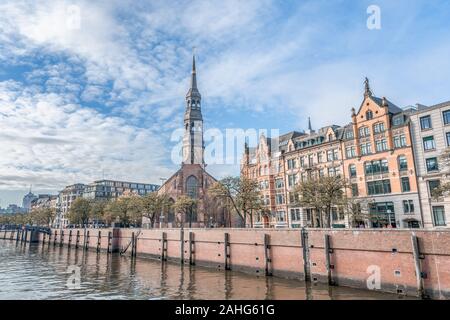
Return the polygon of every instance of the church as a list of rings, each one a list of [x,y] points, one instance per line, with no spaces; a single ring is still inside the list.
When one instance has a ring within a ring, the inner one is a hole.
[[[227,217],[227,213],[223,206],[209,195],[207,189],[218,181],[205,170],[206,166],[204,158],[203,121],[201,103],[201,95],[197,86],[197,80],[195,55],[193,56],[190,86],[185,98],[186,107],[184,117],[184,133],[182,145],[182,161],[180,169],[169,178],[165,182],[158,191],[159,194],[164,194],[168,196],[171,203],[175,203],[178,197],[183,196],[188,196],[193,199],[197,200],[197,204],[191,209],[191,213],[187,216],[176,212],[172,208],[165,220],[166,227],[179,227],[183,225],[186,227],[205,227],[209,226],[220,227],[226,226]]]

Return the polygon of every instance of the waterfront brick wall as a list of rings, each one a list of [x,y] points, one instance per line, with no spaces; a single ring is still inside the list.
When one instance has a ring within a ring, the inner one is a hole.
[[[442,230],[342,229],[307,229],[306,248],[303,248],[301,230],[289,229],[183,229],[145,229],[140,232],[136,229],[116,229],[116,238],[110,241],[115,242],[118,250],[128,247],[133,233],[137,236],[135,256],[177,261],[179,264],[182,257],[185,264],[191,263],[196,265],[213,267],[221,270],[226,269],[249,272],[260,276],[271,275],[305,280],[305,273],[314,282],[322,282],[351,287],[369,289],[368,283],[372,278],[372,288],[379,291],[415,295],[420,294],[420,288],[425,295],[433,298],[450,299],[450,230]],[[73,229],[71,238],[69,229],[61,230],[52,230],[52,236],[46,236],[43,245],[76,245],[77,232],[79,232],[78,248],[82,248],[85,242],[90,249],[108,250],[108,233],[115,231],[111,229],[102,229]],[[16,241],[17,233],[12,231],[0,233],[0,239],[12,239]],[[412,236],[416,236],[418,240],[418,251],[415,255]],[[376,287],[376,274],[378,269],[380,287]],[[325,236],[328,236],[329,250],[326,250]],[[422,277],[415,276],[417,267]],[[129,255],[132,251],[130,247],[125,254]],[[102,235],[98,243],[99,230]]]

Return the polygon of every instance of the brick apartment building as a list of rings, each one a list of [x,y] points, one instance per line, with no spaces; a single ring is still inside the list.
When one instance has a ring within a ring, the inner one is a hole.
[[[258,145],[253,148],[246,146],[241,165],[241,174],[257,180],[260,184],[261,196],[266,208],[254,216],[254,227],[294,227],[312,226],[312,208],[297,207],[292,190],[298,182],[320,176],[341,176],[351,185],[348,196],[360,199],[366,205],[362,210],[366,212],[368,217],[377,217],[358,222],[361,226],[370,227],[412,228],[423,227],[413,148],[413,141],[411,137],[411,115],[415,110],[403,110],[387,99],[374,96],[366,79],[363,99],[358,110],[351,109],[351,122],[344,126],[332,125],[321,128],[316,131],[312,130],[310,121],[306,132],[294,131],[276,138],[268,138],[261,136]],[[348,218],[342,208],[335,207],[332,212],[331,218],[333,227],[342,227],[349,226]]]

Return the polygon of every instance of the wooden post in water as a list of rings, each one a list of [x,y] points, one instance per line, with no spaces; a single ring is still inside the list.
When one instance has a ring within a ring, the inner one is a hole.
[[[111,253],[111,245],[112,237],[112,233],[110,230],[108,233],[108,237],[107,252],[108,254]]]
[[[80,247],[79,246],[80,236],[80,230],[77,230],[76,239],[75,249],[76,248]]]
[[[230,260],[231,256],[230,248],[229,233],[225,233],[224,236],[224,252],[225,266],[225,270],[230,270],[231,268]]]
[[[272,267],[271,252],[270,239],[270,235],[268,234],[264,234],[264,248],[265,268],[265,275],[268,276],[272,276]]]
[[[184,231],[183,227],[180,231],[180,262],[183,266],[184,262]]]
[[[190,265],[195,265],[195,237],[194,232],[190,231],[189,234],[189,261]]]
[[[60,239],[60,244],[59,242],[60,247],[62,247],[64,242],[64,230],[61,230]]]
[[[57,232],[58,234],[57,230],[55,230],[54,237],[53,245],[55,248],[56,244],[57,238]]]
[[[332,253],[332,249],[330,247],[330,235],[326,234],[324,236],[324,251],[326,264],[327,276],[327,281],[329,285],[333,285],[331,270],[332,268],[331,263],[331,259],[330,254]]]
[[[50,247],[52,234],[52,230],[50,230],[50,232],[48,236],[48,243],[47,241],[48,249]]]
[[[166,261],[167,259],[167,241],[166,236],[167,236],[166,232],[162,232],[161,237],[161,261]]]
[[[135,243],[135,234],[136,233],[132,232],[131,237],[131,257],[134,257]]]
[[[17,229],[16,239],[16,243],[19,242],[19,237],[20,231],[21,230]]]
[[[11,230],[10,233],[10,240],[12,241],[14,238],[14,230]]]
[[[85,240],[85,249],[88,250],[89,248],[90,234],[90,230],[87,230]]]
[[[68,246],[70,249],[72,242],[72,229],[69,230],[69,235]]]
[[[7,231],[5,228],[4,230],[4,234],[3,238],[5,241],[6,237],[6,233]]]
[[[424,290],[422,276],[421,266],[420,259],[419,243],[419,239],[414,233],[411,237],[413,255],[414,259],[416,277],[417,287],[417,296],[421,298],[423,298],[424,294]]]
[[[133,250],[134,254],[134,257],[138,256],[137,255],[137,249],[138,239],[139,235],[135,235],[134,242],[134,252]]]
[[[100,250],[101,244],[101,231],[98,231],[97,247],[97,252],[101,251]]]
[[[303,254],[304,275],[304,280],[306,281],[310,281],[311,279],[310,270],[309,253],[308,234],[305,228],[302,228],[301,233],[301,243]]]
[[[42,234],[42,249],[44,247],[45,243],[46,234],[44,231]]]

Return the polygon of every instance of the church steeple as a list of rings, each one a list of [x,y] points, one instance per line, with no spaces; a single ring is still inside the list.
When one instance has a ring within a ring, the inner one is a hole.
[[[201,96],[197,86],[196,67],[195,55],[193,54],[190,87],[186,95],[186,109],[184,119],[185,132],[183,140],[183,163],[190,164],[197,164],[204,165],[203,126],[203,122],[201,110]]]
[[[195,55],[193,55],[192,65],[191,80],[190,87],[186,95],[186,100],[187,100],[191,98],[200,100],[201,98],[200,92],[198,90],[197,86],[196,67]]]

